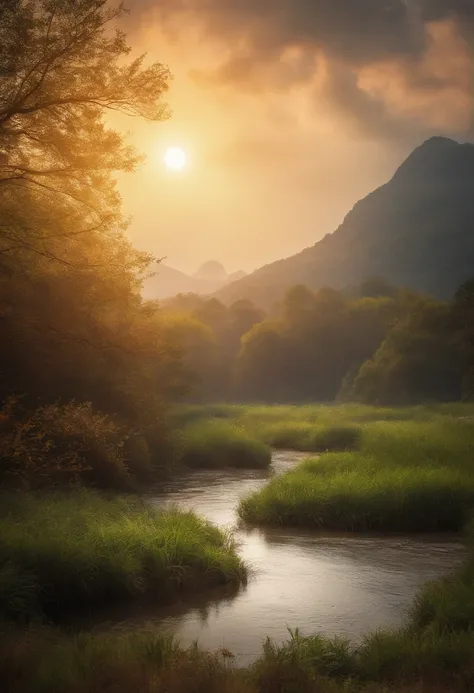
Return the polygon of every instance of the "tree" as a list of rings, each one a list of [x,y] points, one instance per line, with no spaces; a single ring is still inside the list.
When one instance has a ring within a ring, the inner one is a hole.
[[[455,295],[452,312],[452,326],[458,337],[462,353],[466,363],[466,367],[463,380],[463,396],[467,399],[472,399],[474,396],[474,280],[470,280],[461,285]]]
[[[451,328],[451,306],[433,299],[420,299],[409,314],[393,325],[374,357],[362,365],[353,383],[352,394],[355,398],[371,404],[394,405],[413,403],[422,403],[429,400],[448,401],[460,399],[463,365],[459,348]]]
[[[242,339],[242,346],[236,368],[237,387],[247,398],[275,402],[281,402],[287,400],[288,396],[284,369],[288,361],[286,350],[286,346],[281,323],[268,320],[255,325]]]
[[[110,230],[121,221],[119,199],[111,171],[132,171],[139,158],[133,149],[125,145],[122,136],[105,124],[104,114],[114,111],[159,121],[168,115],[161,98],[167,87],[169,71],[160,64],[144,67],[145,56],[123,62],[130,50],[121,31],[109,28],[125,13],[122,5],[109,9],[106,0],[30,0],[26,2],[8,2],[0,16],[0,64],[4,66],[0,89],[0,189],[33,190],[46,205],[59,199],[68,201],[69,213],[80,213],[82,222],[74,233],[91,229]],[[9,236],[6,228],[1,235],[15,245],[27,240]]]
[[[105,411],[117,412],[136,421],[147,415],[153,420],[155,404],[175,390],[180,366],[179,350],[170,341],[156,316],[156,308],[143,304],[139,292],[141,280],[152,258],[135,250],[128,241],[114,174],[133,170],[140,157],[108,123],[107,115],[114,112],[159,121],[168,115],[162,97],[167,88],[168,69],[159,64],[145,66],[145,56],[128,60],[129,50],[123,32],[113,28],[124,12],[123,5],[111,9],[105,0],[10,0],[1,4],[0,21],[0,288],[0,321],[3,341],[0,356],[0,395],[18,392],[30,403],[73,398],[89,400]]]

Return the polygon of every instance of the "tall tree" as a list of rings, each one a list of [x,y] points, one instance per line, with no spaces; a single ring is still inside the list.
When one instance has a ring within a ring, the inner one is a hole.
[[[125,234],[125,225],[114,173],[132,171],[141,158],[110,125],[110,114],[116,112],[157,122],[168,116],[167,108],[162,100],[170,73],[160,64],[145,65],[145,56],[130,58],[130,48],[116,24],[125,11],[121,4],[112,8],[106,0],[8,0],[0,5],[0,313],[3,343],[0,355],[0,387],[4,394],[16,390],[35,399],[85,397],[108,409],[130,408],[130,391],[139,392],[142,411],[155,385],[163,394],[174,379],[165,365],[179,361],[150,308],[142,305],[138,288],[152,258],[133,249]]]

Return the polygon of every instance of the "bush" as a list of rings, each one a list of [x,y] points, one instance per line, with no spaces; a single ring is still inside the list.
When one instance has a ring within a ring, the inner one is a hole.
[[[186,428],[183,433],[181,462],[186,466],[194,468],[223,468],[227,467],[246,468],[265,468],[269,466],[271,461],[271,451],[265,444],[252,439],[242,430],[226,422],[218,421],[212,421],[193,425]]]
[[[83,491],[66,494],[56,493],[42,496],[11,494],[1,496],[0,553],[0,603],[4,614],[31,617],[31,605],[36,600],[40,611],[46,615],[58,616],[64,611],[90,606],[99,607],[111,602],[148,598],[163,602],[182,591],[224,584],[238,584],[246,579],[246,567],[238,557],[232,539],[214,526],[191,513],[174,510],[159,512],[138,501],[122,498],[108,500],[96,493]]]
[[[153,477],[154,468],[148,443],[141,432],[124,427],[105,414],[94,411],[90,403],[74,403],[49,405],[30,412],[22,410],[19,401],[11,399],[0,408],[0,482],[7,485],[34,488],[69,485],[78,482],[103,488],[115,488],[122,489],[132,486],[135,482],[147,480]]]

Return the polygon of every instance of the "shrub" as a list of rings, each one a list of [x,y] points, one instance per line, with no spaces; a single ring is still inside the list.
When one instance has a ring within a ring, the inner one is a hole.
[[[32,411],[23,411],[18,400],[10,399],[0,409],[0,484],[36,489],[34,488],[61,486],[77,483],[104,488],[126,489],[138,482],[152,479],[157,473],[160,461],[153,459],[148,441],[143,432],[123,425],[106,414],[94,411],[90,403],[75,403],[48,405]],[[157,424],[156,431],[150,430],[145,433],[152,443],[156,443],[155,434],[160,440],[155,446],[162,451],[166,448],[168,464],[170,443],[166,439],[164,427]]]
[[[130,479],[130,475],[126,465],[124,451],[124,437],[118,426],[107,415],[95,413],[88,403],[44,406],[32,412],[21,412],[17,402],[10,400],[0,410],[0,460],[2,472],[2,481],[25,487],[38,487],[52,485],[60,485],[81,479],[102,486],[126,486]]]

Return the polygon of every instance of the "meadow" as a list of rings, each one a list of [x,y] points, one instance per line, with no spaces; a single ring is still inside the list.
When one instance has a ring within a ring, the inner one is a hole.
[[[308,459],[286,474],[272,480],[261,490],[240,502],[239,515],[249,524],[303,526],[325,530],[396,532],[462,531],[474,504],[474,408],[471,404],[455,403],[399,408],[372,407],[354,404],[342,405],[273,406],[213,405],[206,407],[189,406],[178,409],[174,416],[179,425],[190,425],[204,434],[214,425],[232,427],[243,435],[275,448],[308,452]]]
[[[136,499],[115,496],[112,500],[93,491],[75,491],[37,495],[3,494],[0,500],[0,614],[9,620],[26,622],[43,618],[59,620],[66,614],[80,610],[100,608],[115,602],[123,603],[145,599],[160,602],[171,601],[181,593],[226,584],[238,584],[247,581],[247,568],[238,556],[231,537],[192,513],[176,510],[158,511]]]
[[[177,457],[184,466],[192,468],[267,468],[271,462],[271,450],[268,445],[252,437],[243,429],[228,422],[220,420],[193,422],[184,427],[176,440],[179,440]]]

